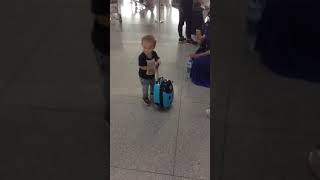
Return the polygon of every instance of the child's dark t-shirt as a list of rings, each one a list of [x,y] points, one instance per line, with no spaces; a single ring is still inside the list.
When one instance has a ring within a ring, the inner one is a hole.
[[[152,66],[154,62],[156,62],[160,59],[156,52],[154,51],[152,52],[152,56],[151,58],[147,57],[147,56],[143,51],[139,56],[139,66]],[[140,67],[139,69],[139,76],[144,79],[151,79],[155,78],[155,75],[153,74],[149,74],[148,75],[147,70],[142,70]]]

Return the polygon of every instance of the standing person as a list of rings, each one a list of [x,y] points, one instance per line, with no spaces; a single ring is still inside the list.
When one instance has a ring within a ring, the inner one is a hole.
[[[179,5],[179,21],[178,28],[179,38],[179,42],[183,42],[183,41],[187,40],[187,44],[188,43],[192,43],[193,42],[191,38],[192,24],[191,25],[192,20],[192,16],[193,0],[180,0]],[[186,24],[186,35],[187,39],[183,36],[183,27],[185,22]]]
[[[192,14],[192,27],[191,34],[197,37],[195,39],[199,38],[199,35],[200,37],[202,32],[203,34],[204,18],[203,14],[204,8],[202,8],[202,5],[200,0],[194,0]]]
[[[148,9],[153,13],[155,6],[156,3],[155,0],[147,0],[145,4],[146,8]]]
[[[101,89],[104,96],[105,102],[106,104],[107,100],[106,92],[107,86],[107,81],[106,83],[107,77],[107,57],[109,54],[109,21],[109,16],[107,11],[108,9],[107,1],[105,0],[91,0],[91,12],[93,13],[94,17],[94,22],[93,29],[91,34],[92,42],[93,44],[97,62],[99,67],[101,78]],[[107,109],[105,118],[106,120],[107,114]]]
[[[108,8],[106,0],[92,0],[92,12],[94,15],[94,24],[92,32],[92,40],[96,57],[97,62],[99,66],[101,76],[102,80],[102,88],[104,96],[105,98],[106,96],[106,83],[107,57],[109,49],[109,31],[108,33],[109,27],[109,21],[107,9]]]
[[[153,87],[155,83],[155,74],[159,67],[160,63],[160,59],[156,52],[154,50],[156,46],[156,40],[154,36],[150,35],[147,35],[142,38],[141,43],[143,50],[143,51],[139,56],[139,75],[142,87],[143,100],[146,105],[150,105],[152,101],[153,93]],[[150,89],[150,99],[149,96],[149,87]]]

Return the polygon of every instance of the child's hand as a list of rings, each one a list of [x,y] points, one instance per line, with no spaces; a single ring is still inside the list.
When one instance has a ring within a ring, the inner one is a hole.
[[[197,59],[196,58],[200,57],[199,54],[194,53],[189,56],[193,59]]]
[[[156,70],[154,69],[150,69],[149,72],[151,74],[155,74]]]
[[[156,63],[156,69],[158,69],[161,63],[161,61],[159,59]]]
[[[156,70],[154,67],[147,67],[147,74],[154,74]]]

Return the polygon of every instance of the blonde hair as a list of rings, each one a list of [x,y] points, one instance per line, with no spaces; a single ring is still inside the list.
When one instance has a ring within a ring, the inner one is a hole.
[[[146,35],[142,37],[141,44],[143,44],[143,42],[146,42],[144,41],[148,42],[153,43],[154,47],[155,47],[157,42],[154,36],[152,35]]]

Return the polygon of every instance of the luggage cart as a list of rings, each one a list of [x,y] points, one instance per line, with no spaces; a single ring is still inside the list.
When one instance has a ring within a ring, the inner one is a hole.
[[[122,18],[121,11],[119,5],[118,0],[110,0],[110,20],[118,20],[121,24],[122,22]]]

